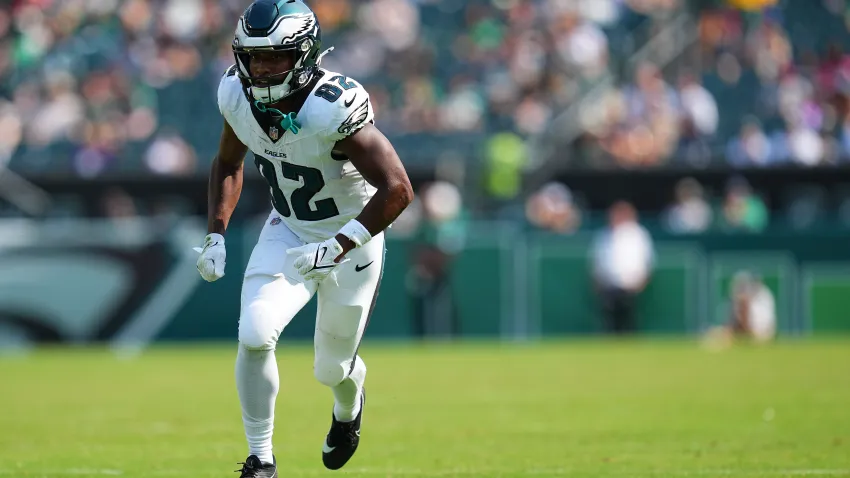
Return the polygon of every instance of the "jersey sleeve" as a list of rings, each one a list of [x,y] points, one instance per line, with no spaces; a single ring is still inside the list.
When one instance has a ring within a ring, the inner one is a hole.
[[[335,102],[337,106],[331,118],[331,122],[328,126],[327,132],[329,139],[336,142],[352,135],[364,127],[367,123],[374,123],[374,113],[369,94],[360,84],[352,80],[348,80],[357,86],[345,91],[341,98]]]
[[[232,113],[236,110],[240,96],[242,95],[242,85],[237,73],[235,64],[225,72],[220,81],[217,94],[217,99],[219,110],[227,121],[231,122]]]

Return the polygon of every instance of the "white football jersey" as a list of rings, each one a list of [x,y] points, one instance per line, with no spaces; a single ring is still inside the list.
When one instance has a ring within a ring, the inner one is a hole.
[[[273,206],[293,232],[305,242],[319,242],[334,236],[342,226],[359,214],[375,192],[375,188],[371,186],[344,156],[333,151],[336,142],[357,131],[375,118],[368,93],[359,83],[343,75],[322,69],[316,74],[320,77],[296,117],[302,127],[297,134],[263,120],[266,116],[253,107],[233,66],[222,78],[218,90],[218,103],[220,111],[237,136],[254,154],[254,163],[269,185]]]

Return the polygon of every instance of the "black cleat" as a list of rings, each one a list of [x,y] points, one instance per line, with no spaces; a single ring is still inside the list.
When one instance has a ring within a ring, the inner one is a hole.
[[[254,455],[250,455],[245,462],[239,463],[244,466],[239,470],[234,470],[237,472],[241,472],[240,478],[278,478],[278,475],[276,467],[276,461],[272,464],[263,464],[258,457]]]
[[[364,406],[365,408],[365,387],[361,393],[361,409],[355,419],[350,422],[339,422],[332,413],[332,424],[324,442],[322,452],[322,458],[324,466],[331,470],[337,470],[343,467],[350,459],[354,454],[359,444],[360,438],[361,422]]]

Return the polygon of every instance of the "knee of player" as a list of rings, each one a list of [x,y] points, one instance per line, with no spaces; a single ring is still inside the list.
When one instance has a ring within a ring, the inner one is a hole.
[[[239,325],[238,336],[239,341],[247,350],[274,350],[277,339],[277,331],[273,328],[274,320],[268,317],[263,304],[253,304],[247,308],[240,319]]]
[[[256,331],[246,331],[240,327],[239,336],[239,343],[246,349],[250,351],[257,351],[272,350],[275,348],[276,342],[273,337],[259,333]]]
[[[346,366],[346,362],[342,362],[337,360],[319,359],[314,362],[314,375],[319,382],[327,386],[332,387],[340,384],[347,377],[349,369]]]

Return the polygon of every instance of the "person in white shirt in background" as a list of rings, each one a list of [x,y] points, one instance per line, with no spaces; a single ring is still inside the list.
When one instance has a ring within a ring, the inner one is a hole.
[[[650,279],[654,263],[654,251],[652,239],[647,230],[637,222],[637,212],[629,202],[619,201],[609,209],[609,226],[598,233],[592,245],[592,273],[597,292],[602,302],[608,331],[619,334],[633,332],[637,329],[634,313],[636,299],[645,288]]]
[[[726,324],[710,329],[705,338],[704,342],[706,346],[714,348],[724,348],[730,346],[735,338],[742,338],[761,344],[770,342],[776,337],[776,318],[775,299],[773,293],[762,281],[759,277],[748,271],[739,271],[735,275],[730,286],[729,303],[729,320]]]

